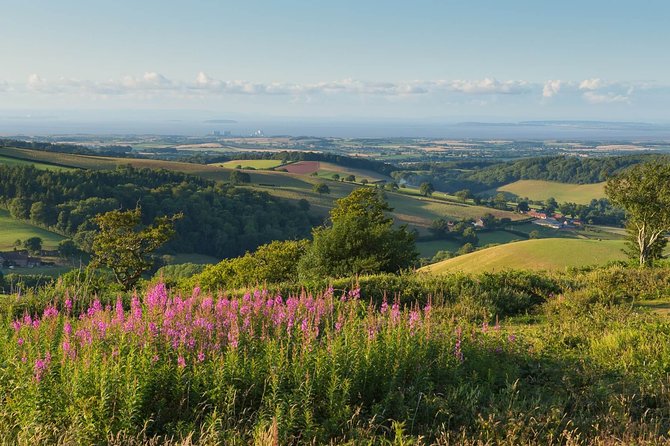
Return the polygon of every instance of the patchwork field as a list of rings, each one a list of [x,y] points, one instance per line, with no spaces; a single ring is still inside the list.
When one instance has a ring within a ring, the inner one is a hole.
[[[427,266],[420,270],[433,274],[460,271],[471,273],[489,272],[510,269],[548,270],[559,270],[568,267],[575,267],[593,265],[601,265],[611,261],[624,260],[625,256],[622,251],[626,242],[622,240],[551,239],[550,239],[541,239],[516,242],[485,249]]]
[[[17,239],[24,240],[31,237],[40,237],[43,241],[43,247],[46,249],[52,249],[56,248],[58,243],[65,238],[60,235],[12,218],[6,210],[0,210],[0,250],[4,251],[13,249],[14,244]]]
[[[30,161],[22,159],[14,158],[2,155],[4,149],[0,148],[0,165],[19,166],[27,166],[31,165],[38,169],[51,170],[71,170],[71,168],[56,165]]]
[[[286,165],[295,172],[265,171],[260,170],[250,172],[252,187],[279,197],[295,200],[305,199],[309,201],[315,211],[324,214],[333,206],[334,200],[350,193],[358,185],[340,181],[325,181],[331,190],[330,194],[321,195],[312,191],[313,185],[323,180],[308,174],[318,170],[325,165],[331,169],[336,168],[357,175],[357,179],[363,178],[363,173],[369,172],[326,163],[305,161]],[[231,170],[224,167],[191,163],[146,159],[74,155],[13,148],[7,148],[8,154],[31,161],[42,162],[50,162],[72,167],[90,169],[111,169],[124,165],[131,165],[137,168],[163,169],[187,173],[215,181],[227,181]],[[499,218],[507,217],[513,220],[523,219],[523,215],[511,212],[423,197],[400,193],[387,192],[388,203],[395,209],[394,213],[399,222],[410,224],[425,233],[432,220],[442,217],[449,217],[455,219],[480,217],[489,212]]]
[[[382,181],[390,181],[393,179],[388,176],[380,174],[376,172],[364,169],[358,169],[339,165],[332,163],[321,162],[317,174],[319,177],[330,178],[335,174],[337,174],[341,177],[345,177],[348,175],[354,175],[357,181],[364,179],[368,180],[369,182]]]
[[[552,197],[558,202],[573,202],[579,204],[588,204],[591,200],[605,197],[604,187],[605,183],[587,184],[571,184],[554,182],[537,180],[521,180],[500,187],[495,191],[500,192],[506,192],[522,198],[526,197],[532,200],[545,200]]]

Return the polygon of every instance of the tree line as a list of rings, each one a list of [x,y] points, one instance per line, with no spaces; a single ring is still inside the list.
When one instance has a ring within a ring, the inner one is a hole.
[[[252,191],[206,180],[185,174],[163,170],[140,169],[125,166],[112,170],[45,171],[29,166],[0,166],[0,206],[6,208],[14,218],[29,221],[73,238],[82,249],[90,250],[96,228],[91,219],[99,214],[118,209],[133,209],[139,206],[142,210],[142,223],[147,224],[158,217],[184,213],[184,218],[175,223],[176,236],[167,244],[167,249],[177,252],[194,252],[222,258],[236,256],[267,242],[307,236],[313,225],[318,223],[304,207],[299,207],[263,192]]]

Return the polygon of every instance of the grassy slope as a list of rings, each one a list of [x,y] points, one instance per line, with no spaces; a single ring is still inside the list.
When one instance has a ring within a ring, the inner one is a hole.
[[[3,164],[11,166],[27,166],[31,165],[38,169],[49,170],[71,170],[71,168],[60,166],[43,163],[29,161],[27,160],[9,157],[7,156],[2,156],[3,152],[3,148],[0,148],[0,164]]]
[[[51,249],[56,247],[63,237],[57,234],[15,219],[10,216],[8,212],[4,210],[0,210],[0,250],[12,250],[14,242],[18,239],[24,240],[28,238],[36,236],[42,238],[44,249]]]
[[[436,274],[453,271],[476,272],[496,271],[507,269],[552,270],[575,266],[584,266],[596,264],[603,264],[613,260],[622,260],[626,257],[621,251],[625,242],[621,240],[605,240],[601,241],[580,239],[541,239],[535,240],[521,241],[505,245],[497,246],[454,258],[425,267],[420,270]]]
[[[604,183],[588,184],[570,184],[547,181],[535,180],[521,180],[516,182],[499,187],[497,191],[507,192],[515,195],[519,197],[527,197],[532,200],[545,200],[551,197],[555,198],[559,203],[564,202],[572,202],[580,204],[588,204],[593,198],[601,198],[605,196],[604,189]]]
[[[10,148],[5,148],[8,154],[29,160],[50,162],[74,167],[90,169],[110,169],[120,165],[130,165],[140,168],[164,169],[192,174],[204,178],[217,181],[226,181],[231,170],[217,166],[159,160],[75,155]],[[324,180],[309,176],[271,171],[247,171],[251,174],[252,187],[269,193],[273,195],[293,200],[306,199],[310,202],[316,212],[324,214],[332,207],[335,199],[345,196],[355,188],[361,186],[344,182],[326,181],[331,190],[331,194],[323,195],[316,194],[312,190],[313,184]],[[437,199],[412,196],[406,194],[386,192],[389,203],[395,210],[395,215],[400,222],[410,224],[424,232],[433,220],[440,217],[461,218],[476,218],[488,213],[517,220],[524,217],[518,214],[483,207],[447,202]]]
[[[270,169],[279,166],[283,164],[281,160],[265,159],[260,159],[248,160],[241,159],[237,160],[233,160],[223,163],[217,163],[212,165],[216,166],[231,169],[235,169],[238,165],[243,167],[241,168],[243,169],[251,168],[256,169]]]
[[[341,177],[345,177],[351,173],[355,176],[357,181],[364,179],[366,179],[371,182],[376,181],[392,181],[393,179],[388,176],[380,174],[376,172],[364,169],[360,169],[343,166],[336,164],[324,162],[320,162],[320,167],[318,174],[320,177],[331,178],[333,174],[337,173]]]

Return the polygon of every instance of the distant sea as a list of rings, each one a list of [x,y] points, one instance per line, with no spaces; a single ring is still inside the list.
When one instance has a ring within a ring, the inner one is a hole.
[[[353,121],[301,120],[297,119],[283,120],[206,119],[200,120],[100,120],[66,119],[51,116],[39,117],[0,117],[0,135],[7,136],[23,135],[28,136],[39,136],[73,134],[122,135],[141,134],[203,136],[217,132],[221,134],[227,131],[236,136],[246,136],[260,130],[266,137],[279,135],[356,138],[389,138],[412,137],[467,139],[512,139],[647,140],[670,140],[670,124],[663,125],[640,123],[585,121],[534,121],[498,123],[492,122],[470,122],[402,121]]]

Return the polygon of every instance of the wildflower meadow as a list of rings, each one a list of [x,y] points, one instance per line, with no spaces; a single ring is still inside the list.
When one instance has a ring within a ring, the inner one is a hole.
[[[569,444],[628,435],[638,440],[663,438],[670,409],[670,395],[663,385],[669,346],[651,350],[642,334],[645,330],[663,341],[670,339],[669,325],[642,314],[623,313],[621,307],[592,307],[588,316],[560,317],[556,299],[544,311],[543,322],[536,327],[525,317],[477,321],[458,317],[448,303],[428,298],[421,304],[403,303],[390,297],[376,303],[363,297],[359,287],[282,295],[278,290],[254,289],[238,294],[171,291],[158,282],[141,294],[128,294],[106,302],[68,292],[48,300],[39,311],[8,312],[0,337],[0,428],[3,444],[397,444],[518,444],[523,441]],[[651,356],[658,361],[647,368],[641,365]],[[599,325],[610,337],[597,336]],[[591,317],[591,326],[583,325]]]

